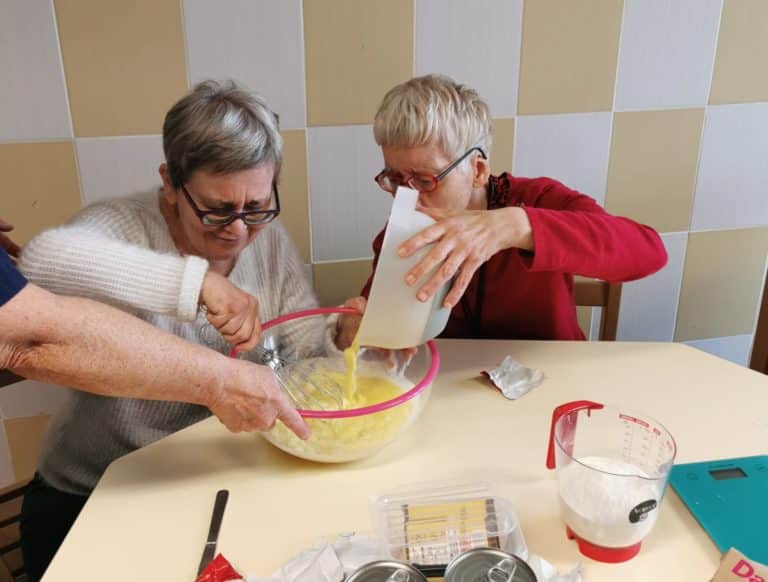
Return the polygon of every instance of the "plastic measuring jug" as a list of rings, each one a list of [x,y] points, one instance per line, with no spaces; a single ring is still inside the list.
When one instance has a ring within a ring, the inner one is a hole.
[[[642,540],[649,533],[658,517],[660,505],[676,453],[676,443],[669,431],[657,421],[647,416],[582,399],[555,407],[552,418],[546,467],[556,469],[561,512],[569,539],[575,539],[582,554],[602,562],[621,562],[633,558],[640,550]]]
[[[446,282],[430,300],[421,303],[416,297],[417,291],[435,271],[428,272],[415,286],[408,286],[405,282],[406,273],[421,260],[431,249],[433,245],[426,246],[410,257],[402,259],[397,252],[398,247],[409,238],[435,223],[432,218],[416,210],[418,192],[409,188],[399,187],[395,196],[366,309],[360,326],[358,338],[360,345],[396,349],[418,346],[435,337],[445,328],[451,311],[441,306],[451,282]]]

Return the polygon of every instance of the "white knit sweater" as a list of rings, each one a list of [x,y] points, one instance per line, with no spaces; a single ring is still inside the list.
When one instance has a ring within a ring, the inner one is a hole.
[[[208,262],[200,257],[179,255],[159,207],[158,193],[152,192],[94,204],[80,211],[67,225],[43,232],[25,246],[19,265],[29,280],[56,293],[94,298],[130,312],[160,328],[223,353],[229,351],[229,346],[198,309],[199,297]],[[41,455],[39,470],[45,480],[58,489],[78,494],[88,494],[110,462],[121,456],[208,416],[208,409],[190,404],[105,397],[72,390],[69,401],[53,418]],[[260,318],[263,322],[285,313],[316,306],[317,302],[304,276],[302,264],[283,226],[277,220],[262,231],[241,253],[228,279],[235,285],[256,297],[259,303]],[[279,326],[278,344],[286,350],[311,353],[324,343],[324,323],[316,318]]]

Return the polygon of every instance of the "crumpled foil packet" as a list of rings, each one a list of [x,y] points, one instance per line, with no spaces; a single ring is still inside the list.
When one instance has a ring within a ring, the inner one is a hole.
[[[520,398],[534,388],[541,384],[544,378],[543,372],[537,369],[527,368],[515,360],[510,356],[506,356],[498,367],[489,371],[483,371],[484,375],[491,380],[495,387],[499,389],[506,398],[513,400]]]
[[[346,577],[367,563],[391,558],[375,539],[356,533],[340,534],[333,544],[320,544],[297,555],[286,563],[271,577],[248,576],[247,582],[342,582]],[[538,556],[531,556],[528,562],[536,574],[539,582],[581,582],[580,565],[565,573],[560,573],[549,562]]]
[[[534,555],[529,558],[528,563],[536,575],[539,582],[582,582],[581,571],[581,565],[577,564],[572,570],[562,573],[557,571],[554,566],[539,556]]]
[[[367,536],[355,533],[344,533],[339,535],[333,544],[321,543],[300,553],[292,558],[270,577],[249,576],[246,582],[341,582],[347,576],[366,563],[389,558],[387,554],[377,541]]]
[[[199,576],[197,577],[195,582],[222,582],[239,581],[243,580],[242,576],[237,572],[222,554],[217,554],[215,558],[211,561]]]

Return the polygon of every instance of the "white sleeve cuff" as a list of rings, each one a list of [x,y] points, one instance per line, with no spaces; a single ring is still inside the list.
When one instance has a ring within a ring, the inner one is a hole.
[[[189,256],[185,258],[185,267],[183,272],[179,294],[177,312],[177,318],[182,321],[195,321],[199,308],[199,299],[202,287],[203,281],[209,267],[208,263],[205,259],[194,256]]]

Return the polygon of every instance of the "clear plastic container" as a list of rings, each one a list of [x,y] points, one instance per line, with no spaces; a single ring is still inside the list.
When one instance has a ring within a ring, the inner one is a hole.
[[[370,508],[375,531],[380,541],[393,558],[420,566],[444,566],[461,553],[475,548],[488,547],[497,548],[527,560],[528,550],[517,517],[509,500],[496,494],[487,482],[466,483],[426,483],[404,487],[377,497],[371,500]]]

